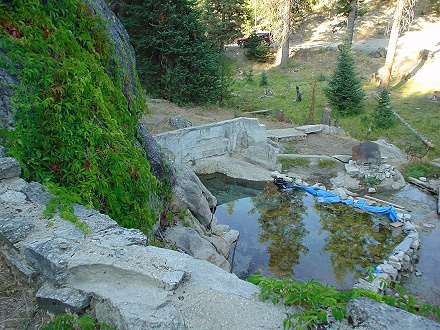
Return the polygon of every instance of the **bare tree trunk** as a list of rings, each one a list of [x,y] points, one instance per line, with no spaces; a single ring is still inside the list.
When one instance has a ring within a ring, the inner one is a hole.
[[[379,89],[389,89],[389,87],[391,76],[392,68],[396,51],[399,34],[400,26],[401,21],[404,7],[405,0],[397,0],[396,10],[394,14],[392,29],[390,35],[385,63],[384,66],[380,70],[379,74],[381,79]]]
[[[285,0],[284,7],[285,5],[283,30],[282,41],[281,54],[281,58],[279,66],[282,68],[286,68],[288,64],[289,56],[289,46],[290,24],[290,20],[291,4],[290,0]]]
[[[348,45],[351,45],[353,40],[354,30],[355,21],[357,16],[358,6],[358,0],[350,0],[350,3],[351,9],[348,15],[347,24],[347,41]]]

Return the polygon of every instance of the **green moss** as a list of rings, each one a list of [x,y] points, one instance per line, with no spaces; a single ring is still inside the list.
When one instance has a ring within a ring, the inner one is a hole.
[[[10,74],[17,76],[21,84],[14,88],[13,104],[16,121],[14,131],[2,131],[2,143],[6,144],[10,155],[21,161],[24,179],[38,181],[48,186],[52,192],[58,195],[62,205],[77,203],[95,208],[111,217],[123,226],[139,228],[146,233],[150,232],[160,213],[157,192],[164,190],[150,171],[150,165],[144,156],[143,151],[137,147],[134,132],[135,126],[146,108],[142,89],[136,80],[138,95],[123,96],[123,87],[129,82],[120,73],[120,69],[110,68],[110,63],[119,63],[113,56],[113,48],[101,19],[92,15],[89,7],[79,0],[47,1],[26,0],[10,2],[0,6],[0,14],[18,33],[11,33],[11,29],[2,31],[0,35],[0,46],[9,56],[0,58],[0,65],[7,68]],[[65,208],[60,210],[65,217],[72,220],[73,212]]]

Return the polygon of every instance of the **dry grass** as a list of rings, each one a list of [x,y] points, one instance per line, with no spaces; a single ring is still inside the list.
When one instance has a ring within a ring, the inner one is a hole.
[[[42,329],[48,323],[50,319],[46,312],[38,309],[35,299],[35,289],[32,284],[11,267],[1,252],[0,252],[0,330],[15,330],[22,329],[33,330]]]

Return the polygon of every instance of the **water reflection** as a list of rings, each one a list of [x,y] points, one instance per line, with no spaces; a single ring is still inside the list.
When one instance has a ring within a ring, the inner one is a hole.
[[[307,249],[302,243],[303,238],[309,233],[305,228],[304,217],[306,210],[302,200],[304,193],[293,194],[289,193],[280,193],[273,184],[267,185],[262,193],[252,198],[254,208],[250,212],[253,214],[259,213],[258,221],[262,231],[258,240],[267,246],[267,251],[270,255],[268,265],[269,271],[277,277],[283,277],[292,276],[292,266],[299,263],[300,254],[307,254]]]
[[[270,183],[261,191],[252,193],[251,197],[240,198],[230,187],[228,191],[236,197],[217,207],[216,216],[219,222],[230,226],[241,233],[233,258],[232,252],[229,261],[233,261],[234,273],[241,278],[245,278],[255,273],[282,278],[290,276],[299,281],[314,279],[341,289],[351,288],[357,278],[365,274],[365,268],[381,261],[403,237],[393,238],[389,230],[380,224],[379,220],[366,213],[360,213],[353,208],[341,205],[318,204],[314,197],[302,191],[296,191],[289,193],[279,191]],[[215,190],[204,182],[213,194]],[[384,217],[383,221],[390,222]]]
[[[383,258],[391,252],[396,243],[389,229],[384,227],[379,223],[378,219],[365,212],[337,204],[316,204],[315,208],[321,219],[322,229],[330,233],[324,239],[325,242],[324,251],[328,253],[330,258],[334,276],[337,283],[342,284],[348,272],[352,273],[353,277],[360,277],[364,275],[364,269],[374,264],[378,264]],[[389,221],[383,218],[382,221]]]

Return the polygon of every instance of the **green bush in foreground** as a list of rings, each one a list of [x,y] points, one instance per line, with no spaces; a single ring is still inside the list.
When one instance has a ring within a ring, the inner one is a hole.
[[[260,299],[264,301],[270,300],[275,304],[282,303],[288,306],[297,306],[301,307],[301,311],[289,316],[283,321],[284,329],[307,329],[315,325],[327,323],[327,312],[331,312],[336,320],[342,320],[346,314],[346,305],[348,301],[361,296],[367,297],[407,311],[411,313],[435,317],[440,323],[440,308],[429,303],[421,304],[415,301],[414,296],[405,292],[401,286],[395,281],[391,283],[398,294],[396,298],[371,291],[358,289],[354,289],[345,291],[338,291],[332,286],[325,285],[313,280],[304,283],[293,281],[289,278],[279,280],[272,278],[264,278],[259,275],[254,275],[248,278],[249,282],[260,286]],[[386,286],[385,281],[382,285]],[[402,297],[408,297],[406,300]]]

